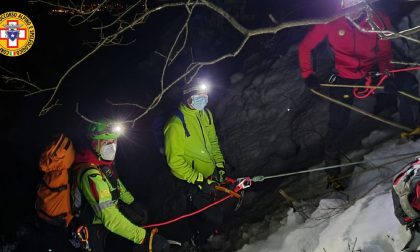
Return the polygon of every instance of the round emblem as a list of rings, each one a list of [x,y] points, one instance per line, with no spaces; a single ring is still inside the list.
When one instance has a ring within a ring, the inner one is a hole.
[[[34,43],[35,39],[35,29],[33,24],[29,18],[23,14],[18,12],[6,12],[0,15],[0,53],[4,55],[12,57],[19,56],[27,52],[31,47]]]
[[[344,36],[346,32],[344,31],[346,30],[340,29],[338,32],[339,37],[340,36]]]

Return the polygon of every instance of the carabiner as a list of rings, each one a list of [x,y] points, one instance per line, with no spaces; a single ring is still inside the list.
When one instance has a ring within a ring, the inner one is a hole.
[[[79,239],[81,243],[82,249],[85,251],[91,251],[89,244],[89,232],[86,226],[80,226],[79,228],[78,226],[76,233],[79,238]]]
[[[239,178],[237,179],[238,183],[235,188],[234,191],[237,192],[239,191],[250,187],[252,183],[252,181],[250,177],[246,177],[242,178]]]

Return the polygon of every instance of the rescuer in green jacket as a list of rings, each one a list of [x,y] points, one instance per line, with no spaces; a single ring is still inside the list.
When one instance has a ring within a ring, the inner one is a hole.
[[[174,116],[171,117],[164,127],[165,151],[166,159],[172,173],[178,180],[178,189],[184,190],[193,209],[198,209],[213,202],[214,197],[217,193],[215,186],[224,181],[226,176],[224,159],[219,145],[212,114],[206,107],[208,100],[207,86],[201,79],[195,79],[197,80],[183,86],[183,100]],[[210,208],[201,214],[200,213],[201,221],[194,223],[196,227],[192,227],[193,236],[193,242],[200,244],[204,243],[216,227],[222,223],[222,214],[220,206]],[[191,206],[186,207],[191,210]]]
[[[78,173],[77,180],[84,197],[90,207],[84,207],[81,214],[81,219],[88,223],[87,224],[89,235],[89,245],[93,252],[103,252],[107,230],[134,242],[133,251],[149,251],[150,231],[144,229],[139,226],[147,221],[147,212],[137,203],[118,177],[114,167],[114,160],[116,152],[117,140],[121,126],[109,124],[102,122],[90,125],[88,139],[90,143],[89,147],[77,153],[75,162]],[[153,251],[169,251],[169,245],[166,239],[158,235],[152,236],[152,245]]]

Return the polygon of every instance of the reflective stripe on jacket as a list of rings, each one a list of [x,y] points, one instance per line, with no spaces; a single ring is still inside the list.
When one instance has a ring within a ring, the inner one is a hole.
[[[142,228],[130,222],[119,210],[117,206],[119,200],[120,200],[127,204],[130,204],[135,200],[131,194],[125,187],[122,182],[118,179],[118,188],[113,188],[107,177],[101,174],[97,167],[92,166],[95,168],[87,170],[79,180],[79,186],[86,200],[90,205],[94,211],[95,215],[93,222],[93,224],[102,224],[110,231],[134,242],[135,243],[140,244],[145,236],[145,230]],[[112,196],[114,190],[118,190],[120,191],[118,199],[113,199]]]
[[[176,116],[172,116],[164,127],[165,147],[165,153],[168,165],[170,166],[172,174],[178,178],[193,184],[200,176],[206,178],[213,174],[216,164],[221,164],[225,162],[219,146],[218,139],[213,121],[213,117],[210,111],[199,111],[188,108],[185,104],[181,104],[179,109],[183,114],[186,126],[190,135],[191,136],[187,137],[182,123],[180,118]]]
[[[341,17],[329,23],[315,25],[307,34],[299,46],[299,60],[302,78],[306,78],[314,72],[312,64],[311,51],[326,38],[334,55],[336,74],[341,77],[351,79],[362,79],[369,71],[373,71],[376,64],[378,65],[380,73],[393,68],[390,62],[392,57],[391,44],[391,40],[383,40],[379,39],[378,35],[374,33],[368,33],[359,31],[351,22],[344,17]],[[389,19],[386,15],[379,13],[380,18],[373,18],[382,30],[384,24],[386,30],[391,27]],[[363,20],[359,25],[369,31],[371,28],[367,21]]]

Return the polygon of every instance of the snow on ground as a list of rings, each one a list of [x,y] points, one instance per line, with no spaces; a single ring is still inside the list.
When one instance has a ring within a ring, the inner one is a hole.
[[[393,204],[390,191],[393,175],[397,172],[406,164],[414,159],[414,153],[408,158],[402,154],[417,152],[420,154],[420,141],[401,143],[401,139],[391,139],[363,156],[363,160],[370,161],[352,170],[352,177],[349,181],[349,187],[345,192],[347,196],[343,198],[343,194],[331,194],[327,197],[319,199],[319,203],[314,211],[302,213],[298,207],[306,204],[302,201],[295,205],[298,211],[289,210],[287,217],[281,220],[282,225],[273,233],[267,239],[247,244],[238,251],[243,252],[259,251],[264,252],[274,251],[295,252],[309,251],[324,252],[358,251],[369,252],[387,252],[400,251],[407,238],[407,234],[394,215]],[[365,139],[373,142],[387,134],[375,131]],[[256,229],[257,224],[250,228]]]

